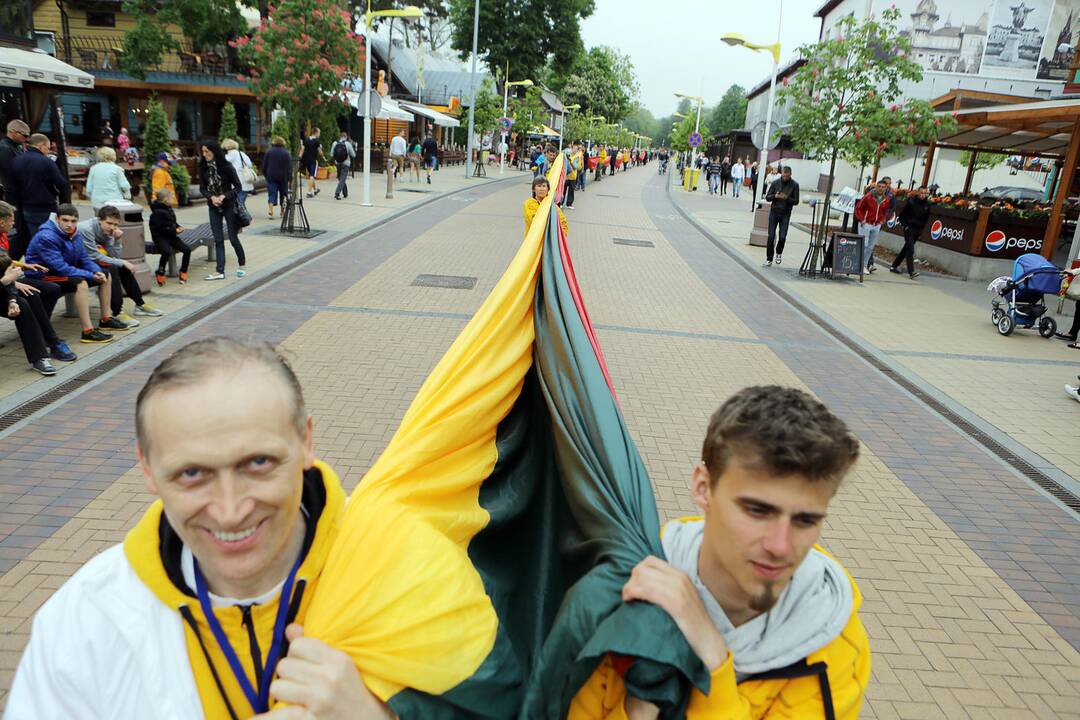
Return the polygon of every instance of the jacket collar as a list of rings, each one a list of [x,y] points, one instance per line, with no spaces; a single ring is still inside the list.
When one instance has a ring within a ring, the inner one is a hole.
[[[194,592],[184,581],[181,566],[182,542],[164,515],[161,499],[153,503],[136,526],[128,533],[124,541],[124,552],[136,575],[164,604],[174,609],[193,604]],[[312,579],[320,574],[338,527],[346,497],[335,472],[327,464],[317,461],[312,469],[305,472],[302,502],[309,516],[308,529],[304,550],[305,555],[297,575],[297,579]]]

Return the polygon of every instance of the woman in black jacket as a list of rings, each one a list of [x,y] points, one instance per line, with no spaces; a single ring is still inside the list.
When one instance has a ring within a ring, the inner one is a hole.
[[[228,230],[230,242],[236,254],[239,267],[236,272],[237,277],[243,277],[246,273],[245,268],[246,260],[244,250],[238,237],[239,223],[237,212],[237,192],[241,191],[242,187],[234,167],[226,160],[223,152],[215,140],[207,140],[202,143],[199,165],[200,193],[207,199],[210,225],[215,240],[216,272],[207,276],[205,280],[224,280],[225,263],[223,221]]]

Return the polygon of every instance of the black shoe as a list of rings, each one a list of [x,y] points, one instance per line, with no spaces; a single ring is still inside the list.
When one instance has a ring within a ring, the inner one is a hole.
[[[890,272],[896,274],[900,274],[903,272],[896,266],[890,266]]]
[[[870,274],[874,273],[876,271],[876,267],[871,265],[867,267],[867,273]]]
[[[57,374],[57,369],[53,366],[48,358],[43,358],[33,362],[32,365],[33,369],[37,371],[44,376],[51,376]]]
[[[1060,339],[1069,341],[1070,342],[1077,342],[1077,336],[1066,333],[1055,333],[1054,336]]]
[[[334,200],[340,200],[340,196],[336,194],[334,196]]]
[[[109,318],[101,319],[98,326],[100,329],[118,331],[128,331],[132,326],[114,317]]]
[[[84,343],[107,343],[113,341],[113,336],[96,329],[82,332],[80,341]]]
[[[915,271],[909,274],[909,278],[913,280],[922,274],[918,271]]]

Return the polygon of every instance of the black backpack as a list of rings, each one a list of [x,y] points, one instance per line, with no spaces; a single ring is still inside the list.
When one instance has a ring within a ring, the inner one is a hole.
[[[344,142],[339,141],[335,146],[333,150],[333,159],[338,163],[343,163],[348,162],[349,156],[348,149]]]

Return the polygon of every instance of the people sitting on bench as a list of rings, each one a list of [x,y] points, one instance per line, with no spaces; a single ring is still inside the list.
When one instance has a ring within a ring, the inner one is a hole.
[[[166,279],[166,270],[169,259],[177,253],[181,254],[181,264],[178,276],[180,284],[186,284],[191,254],[191,250],[180,238],[178,234],[184,230],[178,224],[172,205],[172,192],[167,188],[161,188],[156,193],[151,205],[151,215],[149,219],[149,226],[153,242],[157,250],[161,255],[155,278],[159,286],[164,286]]]
[[[145,302],[132,263],[119,257],[118,239],[124,232],[120,229],[121,213],[114,205],[104,205],[98,209],[95,217],[79,222],[77,226],[87,254],[103,271],[110,274],[112,288],[110,304],[113,317],[134,328],[141,323],[123,311],[124,295],[133,300],[135,307],[133,313],[137,316],[161,317],[163,312]]]
[[[114,336],[102,330],[128,330],[128,325],[110,315],[111,278],[90,259],[81,240],[77,235],[78,211],[74,205],[65,203],[44,223],[30,241],[24,260],[29,265],[44,266],[47,270],[33,269],[26,273],[32,278],[40,278],[58,285],[62,293],[74,293],[75,306],[82,326],[81,343],[108,343]],[[93,326],[89,314],[89,286],[97,287],[101,311],[98,329]]]

